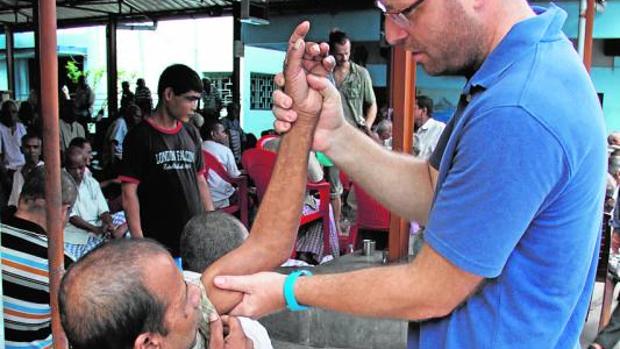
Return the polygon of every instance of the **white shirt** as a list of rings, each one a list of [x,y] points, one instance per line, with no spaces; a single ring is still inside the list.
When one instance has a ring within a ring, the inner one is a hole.
[[[432,154],[446,125],[442,122],[429,118],[416,132],[414,135],[414,142],[413,149],[414,155],[421,159],[428,160]]]
[[[253,341],[253,349],[273,349],[268,332],[260,322],[246,317],[238,317],[241,326],[247,338]],[[201,282],[201,274],[191,271],[184,270],[183,273],[184,280],[195,284]]]
[[[7,169],[13,170],[17,169],[25,164],[25,159],[21,149],[21,139],[27,132],[25,127],[21,122],[17,122],[13,132],[10,128],[1,123],[0,124],[0,152],[4,157],[4,164]]]
[[[212,170],[208,171],[207,181],[211,195],[215,208],[225,207],[229,205],[229,198],[234,194],[235,190],[233,186],[224,180]],[[218,159],[231,177],[237,177],[241,174],[237,167],[234,156],[230,148],[211,140],[203,141],[202,148],[203,150],[207,151]]]
[[[13,179],[13,183],[11,192],[8,203],[9,206],[17,206],[23,185],[24,185],[24,178],[22,172],[23,165],[21,166],[14,172]],[[44,161],[39,161],[36,165],[36,167],[44,165]]]
[[[116,144],[114,148],[114,156],[118,158],[118,159],[122,159],[123,146],[123,142],[128,132],[128,128],[125,119],[122,117],[118,117],[110,127],[107,132],[106,136],[106,140],[108,143],[116,140]]]
[[[98,182],[90,175],[85,174],[83,179],[79,186],[77,198],[73,206],[70,217],[77,216],[90,224],[101,227],[102,223],[100,217],[104,212],[109,212],[109,208],[101,190]],[[90,232],[79,228],[70,223],[68,223],[65,229],[65,242],[75,244],[83,244],[87,243]]]

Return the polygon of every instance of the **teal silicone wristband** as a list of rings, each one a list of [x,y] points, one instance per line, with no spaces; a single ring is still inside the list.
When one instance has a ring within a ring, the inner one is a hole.
[[[287,307],[291,312],[307,310],[308,307],[300,305],[297,301],[294,294],[294,286],[297,280],[301,276],[310,276],[313,274],[307,270],[299,270],[293,272],[286,277],[284,284],[284,296]]]

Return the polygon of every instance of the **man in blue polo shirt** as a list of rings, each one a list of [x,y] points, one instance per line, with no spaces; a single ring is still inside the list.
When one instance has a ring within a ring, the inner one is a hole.
[[[242,277],[220,277],[215,280],[217,286],[247,293],[232,313],[257,316],[283,308],[298,309],[301,304],[365,316],[420,320],[410,327],[409,348],[575,348],[584,323],[596,269],[605,184],[605,137],[602,113],[594,88],[576,52],[561,30],[567,14],[552,4],[546,9],[531,9],[525,0],[502,1],[434,0],[379,0],[378,5],[386,13],[386,38],[390,43],[405,46],[430,75],[463,75],[467,77],[456,113],[447,126],[429,162],[386,151],[344,122],[336,90],[322,77],[329,68],[329,58],[318,59],[325,48],[302,41],[309,28],[306,22],[296,28],[300,40],[291,42],[286,66],[299,64],[299,78],[287,80],[286,91],[274,93],[276,128],[285,132],[297,118],[308,118],[307,106],[313,102],[313,91],[319,91],[323,98],[313,149],[323,152],[385,206],[402,217],[420,222],[426,226],[425,244],[413,263],[340,274],[302,277],[265,273]]]

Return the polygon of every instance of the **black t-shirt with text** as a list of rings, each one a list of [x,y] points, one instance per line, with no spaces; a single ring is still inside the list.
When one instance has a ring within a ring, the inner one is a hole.
[[[185,223],[194,216],[204,211],[196,178],[204,172],[204,168],[201,150],[201,139],[197,129],[192,125],[180,123],[174,130],[159,129],[147,119],[132,129],[124,139],[122,164],[120,173],[122,181],[138,183],[138,195],[140,207],[141,226],[145,237],[153,238],[166,246],[175,257],[179,255],[180,236]]]

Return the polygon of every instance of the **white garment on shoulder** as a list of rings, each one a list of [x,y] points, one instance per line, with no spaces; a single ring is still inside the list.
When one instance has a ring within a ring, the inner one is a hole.
[[[246,337],[252,340],[254,349],[273,349],[268,332],[263,325],[262,325],[257,321],[249,318],[243,317],[238,317],[242,328]],[[198,273],[184,270],[182,273],[184,278],[186,282],[196,283],[201,282],[200,278],[202,274]]]
[[[223,179],[212,170],[208,171],[207,181],[212,199],[216,207],[216,208],[225,207],[229,205],[228,199],[233,195],[235,191],[234,187]],[[241,174],[237,167],[234,156],[230,148],[216,142],[209,140],[203,142],[202,149],[216,157],[226,170],[231,177],[237,177]]]

